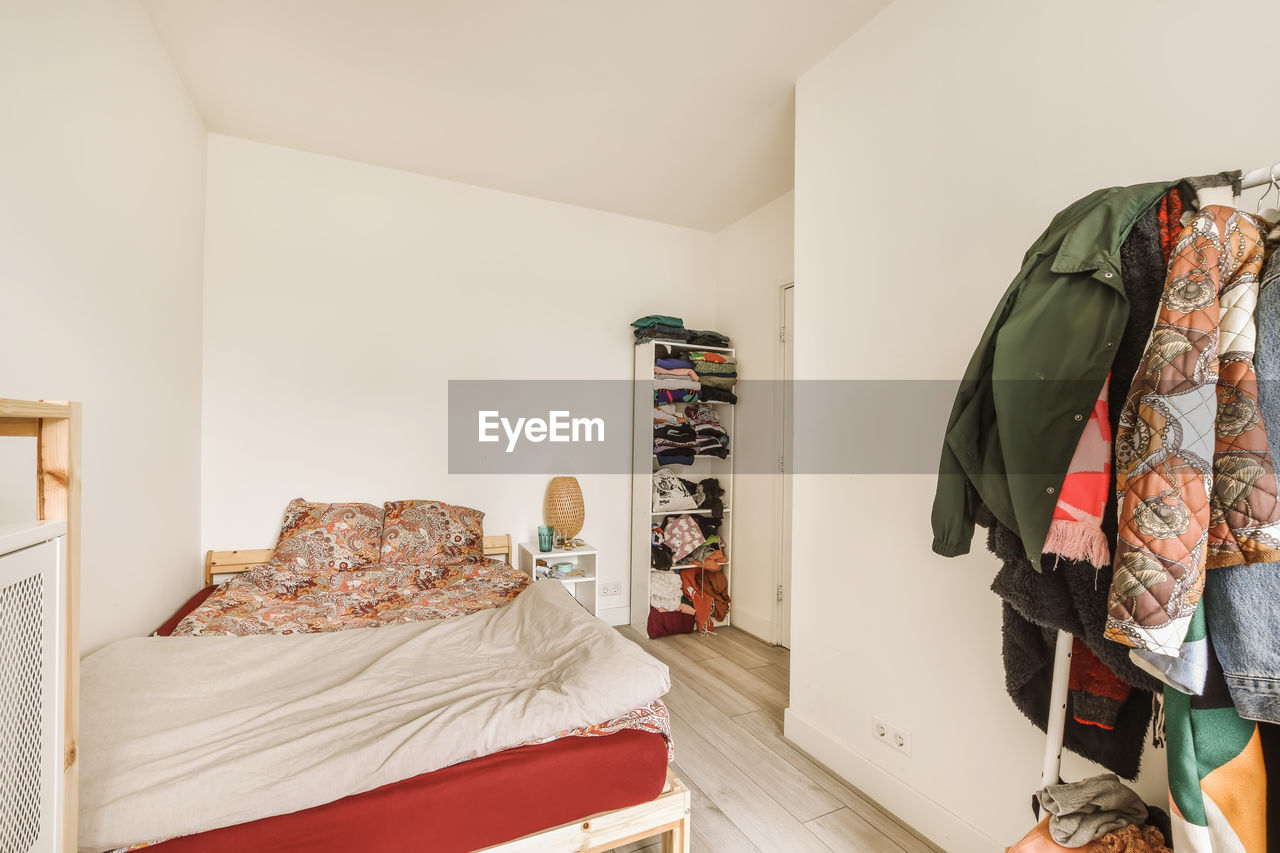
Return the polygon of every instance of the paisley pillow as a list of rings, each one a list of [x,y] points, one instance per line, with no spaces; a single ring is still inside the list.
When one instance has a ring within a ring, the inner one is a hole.
[[[483,512],[438,501],[418,500],[385,502],[381,557],[383,563],[405,563],[425,566],[440,557],[483,557]]]
[[[313,571],[358,569],[378,562],[384,515],[379,507],[362,503],[312,503],[299,498],[291,501],[286,509],[280,532],[270,565]]]

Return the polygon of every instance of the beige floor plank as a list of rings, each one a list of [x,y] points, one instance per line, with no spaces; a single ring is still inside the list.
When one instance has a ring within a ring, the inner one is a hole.
[[[781,721],[789,700],[787,693],[751,674],[756,670],[745,669],[727,658],[713,658],[699,663],[700,667],[726,684],[733,685],[740,694],[744,695],[757,707],[767,711]]]
[[[700,661],[719,656],[720,652],[718,647],[707,641],[703,634],[680,634],[651,641],[655,643],[665,643],[675,645],[689,657],[693,660]]]
[[[790,662],[790,651],[784,647],[769,644],[746,632],[736,628],[730,628],[725,631],[724,638],[753,654],[763,658],[768,662],[782,667],[789,670]],[[718,628],[717,634],[721,633]]]
[[[911,853],[937,853],[937,848],[908,828],[866,796],[813,761],[783,737],[781,723],[765,712],[753,712],[733,718],[736,722],[843,803],[847,807],[894,841],[902,849]]]
[[[846,807],[807,822],[806,827],[836,853],[901,853],[901,848],[864,819]]]
[[[789,671],[779,666],[771,664],[749,670],[753,676],[772,686],[784,694],[789,696]]]
[[[735,766],[677,713],[672,713],[672,728],[684,776],[693,781],[746,838],[762,851],[787,851],[791,853],[826,853],[829,849],[749,776]]]
[[[661,639],[648,641],[642,646],[652,655],[668,665],[674,675],[683,679],[724,713],[730,716],[745,713],[765,707],[709,668],[713,664],[724,661],[719,658],[712,658],[702,661],[694,661],[676,645],[665,642]]]
[[[738,638],[742,633],[730,628],[718,628],[715,632],[704,635],[688,635],[696,642],[714,651],[712,656],[724,657],[732,660],[740,666],[749,669],[769,665],[770,660],[752,650]]]
[[[669,705],[728,760],[753,779],[799,821],[803,822],[843,807],[841,802],[764,744],[677,678],[667,699]]]
[[[750,842],[737,827],[695,783],[673,763],[672,770],[690,790],[692,805],[692,816],[691,843],[692,853],[760,853],[757,847]]]

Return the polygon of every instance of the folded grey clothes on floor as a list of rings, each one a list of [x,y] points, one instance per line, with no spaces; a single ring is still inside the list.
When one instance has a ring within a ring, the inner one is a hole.
[[[1137,794],[1119,781],[1115,774],[1104,774],[1073,783],[1061,783],[1047,786],[1037,793],[1041,806],[1051,815],[1049,827],[1052,839],[1059,844],[1068,847],[1082,847],[1107,833],[1131,825],[1142,825],[1148,817],[1148,808]]]

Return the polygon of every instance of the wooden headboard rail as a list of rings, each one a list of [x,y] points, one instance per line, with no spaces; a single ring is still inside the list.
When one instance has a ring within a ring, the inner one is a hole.
[[[259,565],[266,563],[271,559],[274,548],[263,549],[219,551],[207,551],[204,570],[204,586],[212,585],[214,575],[233,574],[244,573]],[[483,536],[483,547],[485,556],[503,555],[508,563],[513,563],[512,543],[510,534]]]

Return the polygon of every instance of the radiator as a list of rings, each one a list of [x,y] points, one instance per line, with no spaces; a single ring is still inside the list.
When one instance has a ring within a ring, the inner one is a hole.
[[[53,852],[61,847],[65,674],[64,631],[65,522],[41,522],[22,525],[0,525],[0,853]]]

